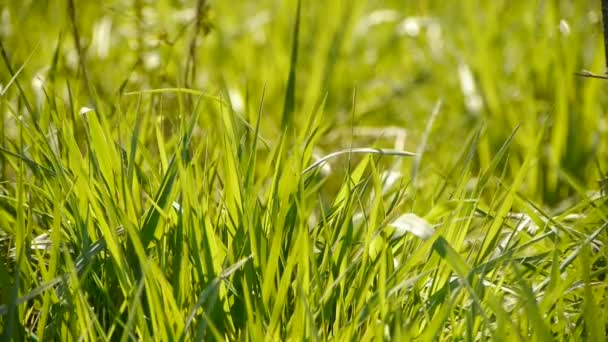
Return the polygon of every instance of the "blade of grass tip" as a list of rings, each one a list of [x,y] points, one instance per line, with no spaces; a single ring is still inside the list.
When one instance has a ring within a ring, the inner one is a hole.
[[[223,133],[224,154],[222,159],[222,163],[224,170],[224,196],[223,200],[226,205],[226,212],[233,220],[234,225],[227,226],[230,232],[234,233],[241,221],[243,206],[243,175],[239,164],[238,149],[238,140],[231,110],[225,110],[222,105],[221,112],[221,118],[223,125]]]
[[[229,106],[229,104],[219,96],[211,95],[205,92],[193,89],[179,87],[173,88],[161,88],[142,90],[123,93],[128,96],[130,95],[151,94],[173,93],[194,95],[203,98],[212,100],[216,102],[220,105]],[[235,113],[236,117],[249,129],[253,131],[254,129],[244,116],[239,113]],[[257,137],[265,146],[268,150],[270,145],[267,139],[258,134]]]
[[[142,116],[143,114],[140,107],[141,103],[141,96],[140,96],[137,103],[136,110],[137,114],[136,121],[132,136],[131,135],[130,149],[128,161],[127,174],[127,184],[130,188],[133,183],[133,176],[135,165],[135,159],[137,148],[137,143],[140,133],[141,126],[142,122]]]
[[[426,148],[427,142],[431,132],[434,122],[436,118],[440,112],[442,106],[443,100],[436,101],[436,103],[428,119],[422,139],[420,144],[416,152],[417,154],[414,159],[412,169],[411,180],[411,184],[415,186],[415,181],[417,173],[418,173],[421,161]]]
[[[520,294],[523,296],[522,301],[529,320],[532,325],[533,329],[532,333],[537,335],[538,338],[534,340],[543,341],[549,341],[553,340],[550,331],[550,329],[547,325],[540,310],[532,289],[525,280],[525,277],[520,270],[520,266],[511,261],[511,266],[515,272],[517,281],[520,287]]]
[[[151,94],[174,93],[178,93],[193,95],[207,99],[211,99],[219,103],[227,104],[218,96],[212,95],[205,92],[193,89],[182,87],[171,87],[167,88],[161,88],[149,89],[127,92],[123,94],[128,96],[132,95]]]
[[[581,252],[582,246],[575,250],[560,264],[559,269],[560,273],[563,273],[567,267],[571,265]],[[583,245],[588,244],[595,240],[602,232],[608,228],[608,222],[606,222],[583,241]],[[538,294],[548,285],[551,279],[550,277],[546,277],[538,286],[533,289],[534,293]]]
[[[161,213],[156,208],[157,205],[161,209],[167,207],[170,201],[170,197],[177,174],[177,163],[178,153],[181,153],[182,158],[186,156],[186,151],[190,145],[193,129],[198,119],[198,115],[194,113],[182,138],[181,145],[173,155],[161,184],[154,199],[156,206],[152,206],[149,210],[142,226],[140,236],[142,245],[146,248],[150,246],[148,245],[153,241],[156,234]]]
[[[442,304],[432,317],[432,319],[428,326],[424,329],[422,334],[419,339],[425,341],[434,341],[439,340],[441,333],[444,329],[444,324],[449,318],[450,314],[453,310],[455,304],[460,296],[461,295],[457,292],[453,294],[448,291],[442,301]]]
[[[54,278],[42,284],[26,294],[21,297],[14,296],[15,300],[7,304],[0,305],[0,316],[8,315],[11,306],[18,306],[40,295],[49,289],[54,287],[65,279],[65,275]]]
[[[257,145],[261,121],[261,118],[264,101],[265,100],[266,84],[264,84],[261,98],[255,125],[250,157],[247,165],[245,186],[253,186],[255,172],[255,167],[257,159]]]
[[[94,111],[93,111],[83,116],[88,132],[88,137],[92,159],[95,166],[100,173],[104,181],[107,188],[110,189],[115,186],[115,172],[114,165],[119,165],[120,163],[111,147],[112,141],[110,134],[104,125],[103,118]]]
[[[298,138],[298,141],[304,141],[310,138],[311,132],[320,127],[322,114],[326,104],[328,95],[327,92],[324,92],[315,103],[312,110],[308,116],[307,114],[307,121],[303,129]]]
[[[392,149],[368,148],[353,148],[351,149],[346,149],[331,153],[319,159],[309,166],[302,171],[302,175],[303,174],[307,173],[325,163],[330,159],[346,154],[371,154],[384,155],[406,157],[413,157],[417,156],[417,153]]]
[[[0,92],[0,96],[2,96],[7,92],[10,87],[17,79],[20,74],[24,69],[27,64],[31,58],[36,52],[38,48],[40,42],[38,41],[35,45],[31,52],[16,72],[13,73],[9,68],[9,71],[12,76],[10,80],[9,81]],[[0,48],[1,48],[3,52],[2,52],[4,55],[4,48],[2,44],[2,41],[0,39]],[[19,89],[19,93],[20,92],[23,97],[24,95],[22,89]],[[9,61],[5,58],[5,62]],[[19,84],[17,84],[18,88],[20,88]],[[8,62],[6,66],[9,66]]]
[[[296,72],[299,38],[299,33],[301,10],[301,1],[297,0],[297,4],[296,17],[293,32],[293,37],[290,61],[290,67],[286,92],[281,125],[284,131],[287,128],[292,127],[295,107],[295,94]]]
[[[129,306],[128,305],[129,311],[127,321],[124,327],[122,335],[120,339],[121,342],[127,342],[128,338],[135,339],[131,331],[131,328],[135,322],[136,314],[141,314],[141,297],[143,292],[144,286],[144,279],[143,277],[138,280],[138,285],[132,300]]]
[[[483,130],[483,126],[481,124],[467,139],[461,154],[446,174],[443,176],[444,182],[434,196],[436,201],[440,199],[448,187],[451,183],[452,176],[459,168],[458,182],[467,182],[466,174],[469,169],[477,151],[477,147],[479,143],[479,139]]]
[[[131,77],[134,73],[141,63],[141,59],[136,59],[138,60],[134,62],[129,71],[126,78],[123,81],[119,87],[117,93],[120,96],[124,94],[124,90],[128,84]]]
[[[587,70],[583,70],[583,71],[575,73],[576,77],[577,76],[588,78],[592,78],[599,79],[608,80],[608,76],[600,75],[594,73]]]
[[[212,280],[210,284],[202,291],[197,302],[191,311],[188,317],[184,328],[180,340],[184,340],[198,310],[202,306],[209,295],[219,286],[220,282],[227,279],[238,270],[244,266],[247,262],[253,259],[253,254],[250,255],[240,260],[234,264],[224,270],[219,276]]]
[[[490,325],[490,321],[486,313],[478,294],[472,286],[473,273],[470,267],[449,243],[441,235],[433,244],[433,250],[438,253],[441,258],[453,269],[460,278],[462,283],[469,293],[477,307],[483,319],[487,325]]]
[[[60,31],[58,38],[57,44],[54,51],[53,57],[50,68],[48,73],[49,77],[49,83],[53,85],[55,84],[55,80],[57,73],[57,68],[59,61],[60,56],[61,58],[61,47],[63,40],[63,33],[64,32]]]
[[[105,239],[102,238],[91,245],[89,249],[84,251],[76,260],[74,264],[77,274],[81,275],[88,261],[92,260],[96,255],[105,250],[106,246]],[[63,274],[45,282],[40,285],[23,296],[15,299],[16,305],[20,305],[42,294],[49,289],[54,287],[59,284],[65,282],[68,278],[68,274]],[[7,315],[9,307],[6,305],[0,305],[0,316]],[[57,293],[60,298],[67,289],[65,287],[65,283],[64,286],[58,286]],[[124,229],[119,228],[117,232],[120,236],[124,233]]]
[[[33,108],[24,91],[18,79],[15,77],[15,85],[16,85],[22,100],[28,111],[32,115],[34,119],[34,124],[38,131],[41,131],[38,125],[38,116],[37,112],[33,110]],[[2,57],[8,71],[10,75],[16,75],[11,66],[10,60],[2,42],[0,38],[0,53]],[[33,56],[33,51],[32,54]]]
[[[169,198],[177,173],[177,168],[175,159],[176,155],[174,154],[172,159],[169,164],[167,171],[166,171],[161,184],[154,198],[154,205],[148,210],[141,229],[141,240],[143,245],[147,248],[149,244],[153,241],[155,236],[161,214],[157,208],[165,208],[165,205],[169,202]]]
[[[289,299],[288,292],[292,284],[292,274],[296,268],[301,251],[302,245],[301,241],[306,233],[301,233],[297,239],[292,250],[290,252],[286,259],[283,274],[281,274],[279,282],[276,288],[275,299],[271,312],[268,331],[271,336],[274,336],[281,320],[282,313],[285,313],[285,307]]]
[[[61,214],[64,209],[65,204],[64,202],[66,198],[70,194],[71,190],[69,191],[64,198],[56,198],[54,203],[53,214],[54,218],[52,224],[50,237],[52,245],[51,246],[47,277],[52,277],[57,273],[62,230],[61,227]],[[43,298],[42,308],[38,327],[39,331],[38,335],[42,341],[44,338],[45,328],[47,325],[47,320],[49,317],[49,308],[51,304],[51,296],[47,292]]]
[[[503,159],[506,153],[511,145],[516,134],[520,126],[518,125],[507,139],[503,144],[488,167],[480,178],[477,184],[479,189],[484,186],[492,175],[494,170]]]
[[[488,231],[484,238],[479,252],[476,257],[475,264],[480,263],[487,258],[494,249],[498,240],[500,233],[503,229],[505,220],[514,203],[517,198],[516,193],[522,185],[528,173],[530,165],[532,164],[534,159],[537,158],[537,152],[543,136],[543,132],[540,132],[535,143],[530,148],[524,159],[523,163],[517,172],[505,196],[496,211],[496,217],[492,222]],[[481,178],[489,177],[489,172],[488,172]],[[492,161],[491,165],[497,164],[496,159]]]
[[[16,153],[2,147],[0,147],[0,153],[6,154],[6,155],[17,158],[22,161],[26,163],[33,170],[41,170],[52,176],[56,176],[56,172],[32,160],[21,154]]]

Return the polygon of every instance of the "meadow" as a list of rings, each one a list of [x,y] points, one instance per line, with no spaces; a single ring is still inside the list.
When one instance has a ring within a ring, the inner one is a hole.
[[[302,340],[535,341],[568,340],[605,341],[607,332],[608,154],[607,80],[576,75],[587,70],[600,75],[606,71],[600,1],[417,0],[251,1],[165,0],[149,1],[0,0],[0,339],[36,341],[223,340],[256,341]]]

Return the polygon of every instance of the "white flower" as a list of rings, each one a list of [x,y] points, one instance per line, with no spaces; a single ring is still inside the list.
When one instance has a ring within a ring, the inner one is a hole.
[[[85,106],[81,108],[79,112],[80,115],[84,115],[90,112],[92,112],[95,110],[93,109]]]
[[[419,238],[426,240],[430,238],[435,232],[433,228],[427,221],[412,213],[406,213],[395,220],[390,224],[396,228],[393,234],[393,238],[398,238],[402,236],[407,232],[413,234]]]
[[[568,36],[570,33],[571,32],[570,27],[567,21],[562,19],[561,21],[560,19],[559,28],[560,32],[565,36]]]

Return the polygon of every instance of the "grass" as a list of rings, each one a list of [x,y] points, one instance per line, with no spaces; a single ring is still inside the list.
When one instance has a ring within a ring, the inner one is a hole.
[[[0,114],[0,329],[3,339],[24,340],[526,340],[606,340],[608,314],[606,278],[608,139],[606,81],[575,76],[587,69],[601,75],[604,63],[599,5],[592,1],[330,1],[175,2],[113,1],[101,3],[51,0],[8,3],[0,6]]]

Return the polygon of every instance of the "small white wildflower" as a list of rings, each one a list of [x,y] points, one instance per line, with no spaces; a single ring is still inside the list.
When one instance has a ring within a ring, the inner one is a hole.
[[[562,19],[561,21],[560,19],[559,28],[560,32],[565,36],[567,36],[569,35],[571,31],[569,25],[566,20]]]
[[[316,214],[313,213],[309,216],[308,220],[308,224],[309,230],[311,230],[315,228],[318,225],[319,221],[319,220]]]
[[[332,173],[332,169],[330,164],[327,162],[325,162],[320,165],[321,170],[320,174],[324,177],[328,176]],[[313,153],[313,158],[316,162],[317,161],[322,158],[322,156],[319,152],[321,151],[316,151],[314,152]]]
[[[181,212],[182,207],[181,207],[180,203],[179,203],[176,201],[175,200],[172,204],[172,206],[177,212]]]
[[[245,109],[245,103],[243,97],[238,89],[234,88],[230,88],[228,89],[228,93],[233,109],[238,113],[243,113]]]
[[[45,97],[44,89],[45,81],[46,81],[44,75],[42,71],[39,71],[33,78],[31,82],[32,88],[36,98],[38,105],[42,105],[43,102]]]
[[[78,54],[76,50],[77,49],[69,49],[65,54],[65,62],[68,68],[72,70],[76,70],[78,67]]]
[[[423,28],[428,28],[432,25],[436,23],[435,19],[431,17],[407,17],[398,24],[397,29],[397,34],[401,36],[408,35],[406,36],[414,37],[418,36],[421,32]]]
[[[418,36],[421,30],[421,25],[420,21],[416,18],[408,18],[401,23],[398,30],[400,34],[404,34],[413,37]]]
[[[391,336],[390,327],[388,324],[385,324],[384,327],[384,336],[386,340],[392,340]]]
[[[324,163],[321,167],[321,173],[323,176],[327,176],[331,174],[332,173],[332,169],[330,165],[328,163]]]
[[[434,229],[427,221],[412,213],[408,213],[401,216],[390,224],[396,228],[393,234],[393,238],[398,238],[402,236],[407,232],[408,232],[424,240],[431,238],[434,233]]]
[[[93,109],[85,106],[81,108],[79,112],[80,115],[84,115],[90,112],[94,111],[95,110]]]
[[[401,173],[396,171],[390,171],[383,173],[382,178],[384,183],[383,186],[383,192],[385,192],[391,188],[391,187],[397,183],[397,182],[401,177]]]
[[[45,83],[45,79],[43,74],[39,73],[37,74],[36,74],[32,80],[32,86],[36,92],[42,91]]]
[[[104,59],[108,56],[111,45],[111,41],[112,21],[111,17],[107,16],[101,19],[94,24],[93,33],[92,44],[92,49],[97,56],[98,57]]]
[[[465,101],[465,105],[468,111],[474,114],[478,114],[483,106],[483,101],[476,88],[476,85],[472,71],[466,63],[460,63],[458,67],[458,74],[460,81],[460,85]]]
[[[357,227],[363,223],[365,218],[365,216],[363,212],[356,212],[352,217],[352,222],[355,227]]]
[[[161,57],[159,53],[155,52],[149,52],[144,55],[143,62],[144,60],[144,66],[146,70],[150,70],[157,69],[161,64]]]

